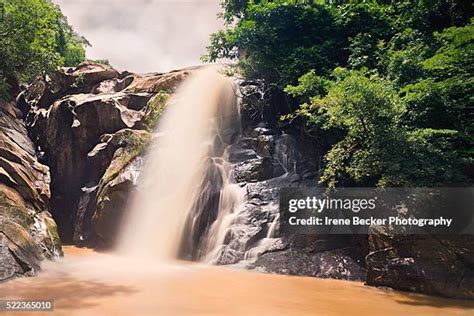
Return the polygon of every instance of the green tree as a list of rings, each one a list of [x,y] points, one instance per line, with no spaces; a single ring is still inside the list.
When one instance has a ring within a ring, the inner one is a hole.
[[[75,33],[58,7],[48,0],[0,0],[0,88],[3,88],[3,96],[6,92],[20,81],[27,81],[38,75],[48,73],[60,66],[66,65],[71,66],[76,65],[84,60],[84,47],[88,42]]]
[[[425,76],[420,80],[403,88],[401,92],[407,105],[407,112],[404,118],[407,125],[431,128],[452,129],[458,131],[458,140],[456,147],[460,155],[467,159],[474,159],[473,147],[474,143],[474,124],[472,115],[474,88],[474,25],[472,21],[468,25],[461,27],[451,27],[440,33],[434,33],[438,48],[434,54],[421,62]]]
[[[310,69],[315,69],[320,74],[327,74],[338,64],[339,40],[337,36],[338,30],[331,12],[327,6],[318,4],[304,4],[304,2],[276,0],[270,1],[248,2],[244,12],[237,15],[241,17],[234,28],[216,33],[211,36],[211,44],[208,48],[207,61],[214,61],[221,58],[239,59],[241,68],[248,78],[262,78],[283,88],[289,84],[294,84],[298,78]]]
[[[284,99],[291,106],[276,108],[285,123],[283,128],[303,130],[326,156],[322,180],[329,185],[445,185],[467,180],[460,174],[462,170],[471,170],[474,163],[473,140],[473,53],[472,0],[429,0],[312,1],[268,0],[254,1],[224,0],[223,6],[228,29],[212,35],[207,57],[211,62],[221,58],[237,59],[243,74],[249,78],[265,79],[267,84],[277,88],[268,91],[277,95],[283,90],[289,97]],[[462,163],[469,168],[461,168]]]
[[[312,108],[318,111],[308,112],[309,116],[327,114],[328,118],[323,128],[338,128],[345,132],[345,136],[326,153],[326,165],[321,181],[333,186],[341,182],[345,184],[392,186],[432,185],[456,181],[456,154],[450,150],[450,139],[456,135],[456,131],[450,130],[420,129],[410,130],[400,124],[400,119],[406,110],[391,82],[375,76],[368,77],[361,72],[346,72],[342,80],[331,87],[325,97],[312,99]]]

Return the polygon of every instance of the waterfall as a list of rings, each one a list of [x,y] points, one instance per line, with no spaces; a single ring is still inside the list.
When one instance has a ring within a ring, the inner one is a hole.
[[[172,259],[179,258],[198,260],[203,259],[215,252],[225,240],[225,221],[232,220],[228,217],[242,203],[244,193],[232,180],[232,171],[227,160],[227,148],[240,137],[240,110],[233,80],[219,73],[215,67],[207,67],[192,74],[180,87],[167,107],[158,124],[152,146],[146,156],[145,166],[140,179],[140,186],[133,198],[124,219],[118,246],[120,252],[131,256],[152,259]]]

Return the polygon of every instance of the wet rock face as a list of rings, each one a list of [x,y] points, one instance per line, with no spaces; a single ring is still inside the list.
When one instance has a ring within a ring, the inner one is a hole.
[[[242,124],[243,130],[240,139],[229,148],[229,161],[232,165],[233,180],[245,191],[245,202],[234,210],[235,216],[227,228],[225,240],[211,261],[217,264],[237,264],[250,269],[275,273],[315,276],[343,279],[361,280],[365,278],[364,259],[366,252],[363,245],[364,241],[358,243],[347,236],[288,236],[279,232],[279,190],[284,187],[297,187],[301,185],[317,185],[317,174],[318,166],[315,164],[317,153],[304,150],[304,141],[288,132],[278,131],[266,121],[266,111],[261,108],[265,100],[261,93],[261,83],[240,82],[240,90],[242,94]]]
[[[368,235],[338,235],[322,236],[300,235],[287,236],[278,233],[278,192],[281,187],[296,187],[300,185],[317,186],[318,164],[318,153],[307,152],[305,148],[312,147],[305,145],[300,135],[294,136],[290,132],[277,134],[271,124],[266,123],[265,110],[260,110],[255,104],[264,101],[261,84],[246,82],[240,86],[243,91],[243,110],[242,115],[244,130],[241,140],[231,150],[230,159],[234,166],[234,176],[239,185],[246,189],[246,202],[239,212],[235,225],[231,225],[227,237],[226,242],[217,261],[220,264],[243,264],[248,268],[267,272],[355,280],[366,280],[368,285],[391,287],[395,289],[459,298],[474,299],[474,238],[470,236],[396,236],[389,228],[373,227]]]
[[[271,252],[264,254],[258,259],[257,264],[253,265],[254,269],[264,272],[292,275],[305,276],[310,276],[324,278],[352,280],[363,280],[365,277],[365,270],[362,263],[359,258],[353,258],[353,251],[349,248],[341,248],[333,250],[329,250],[313,253],[300,250],[285,250],[277,253]]]
[[[61,255],[61,244],[58,237],[56,223],[51,217],[49,204],[50,192],[50,175],[48,167],[38,162],[33,144],[29,138],[22,119],[22,112],[12,103],[0,101],[0,281],[22,275],[33,276],[40,268],[40,262],[45,259],[54,259]]]
[[[69,96],[54,103],[49,110],[47,126],[46,143],[42,148],[46,152],[53,177],[52,185],[54,209],[58,210],[57,214],[67,222],[67,214],[69,209],[76,206],[78,194],[85,182],[96,181],[94,169],[88,169],[88,153],[93,150],[97,143],[104,134],[117,133],[121,135],[120,131],[133,127],[140,128],[139,124],[143,117],[143,112],[123,107],[117,99],[121,97],[107,95],[95,96],[81,96]],[[106,159],[103,163],[107,165],[111,161]],[[149,98],[146,94],[143,98]],[[65,229],[71,228],[66,225]],[[74,217],[68,219],[73,221]]]
[[[117,239],[119,230],[122,224],[121,221],[126,210],[126,206],[133,191],[137,189],[138,181],[139,176],[143,169],[143,157],[139,156],[135,156],[122,148],[123,149],[117,150],[111,163],[100,183],[98,188],[96,210],[93,215],[91,220],[92,226],[99,239],[104,247],[112,246]],[[124,160],[127,155],[129,155],[129,161]],[[109,181],[107,177],[111,177]]]
[[[394,235],[390,229],[382,227],[373,227],[369,239],[369,253],[366,258],[367,268],[367,284],[377,286],[386,286],[401,290],[412,291],[455,298],[474,299],[474,238],[470,235],[447,236],[439,235]]]
[[[106,185],[120,175],[118,172],[105,176],[115,159],[125,162],[119,166],[124,169],[141,151],[136,148],[142,145],[136,143],[149,137],[150,122],[146,117],[158,106],[151,101],[156,94],[171,91],[189,74],[190,70],[185,70],[162,74],[137,75],[125,72],[120,73],[109,66],[86,62],[75,68],[65,68],[46,78],[39,78],[30,85],[26,91],[18,97],[17,103],[22,109],[29,133],[42,154],[42,161],[51,168],[51,207],[55,218],[59,224],[61,237],[66,241],[73,241],[80,244],[91,245],[104,242],[103,238],[109,239],[104,233],[98,234],[94,227],[104,227],[110,224],[94,225],[92,219],[96,213],[103,210],[97,203],[107,205],[105,197],[99,198],[98,194],[113,193],[112,202],[122,200],[131,186]],[[115,155],[120,148],[132,154]],[[105,191],[100,189],[107,187]]]

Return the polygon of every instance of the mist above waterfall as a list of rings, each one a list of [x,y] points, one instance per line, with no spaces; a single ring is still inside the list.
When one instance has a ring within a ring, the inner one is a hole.
[[[205,53],[205,48],[209,42],[209,34],[222,27],[222,20],[218,19],[216,15],[220,12],[219,0],[68,0],[54,0],[60,7],[77,32],[86,37],[93,46],[87,49],[87,57],[93,59],[108,59],[115,68],[136,72],[165,71],[200,64],[199,57]]]

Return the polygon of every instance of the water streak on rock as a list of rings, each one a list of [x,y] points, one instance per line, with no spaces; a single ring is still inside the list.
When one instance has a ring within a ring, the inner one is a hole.
[[[185,259],[199,260],[214,252],[223,243],[226,236],[226,222],[232,220],[231,215],[241,203],[244,195],[241,188],[233,183],[231,171],[227,161],[227,149],[240,136],[240,116],[238,102],[233,81],[218,72],[216,67],[201,69],[184,83],[175,95],[161,119],[156,131],[154,143],[147,156],[140,189],[134,197],[126,215],[118,249],[125,254],[153,259],[173,259],[178,256]]]

